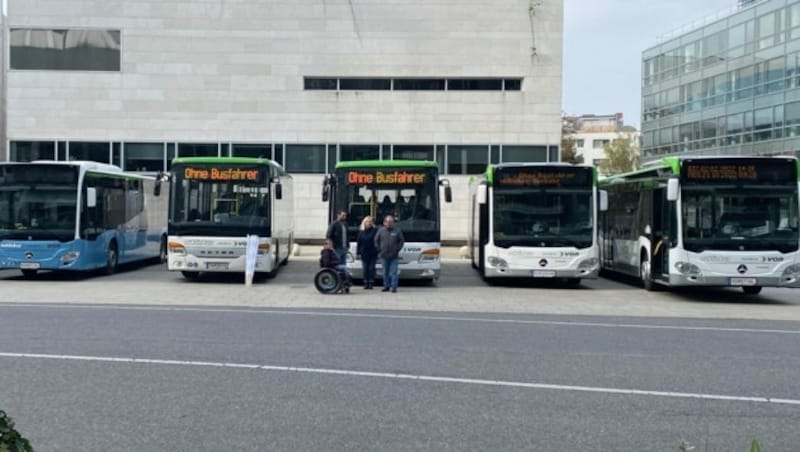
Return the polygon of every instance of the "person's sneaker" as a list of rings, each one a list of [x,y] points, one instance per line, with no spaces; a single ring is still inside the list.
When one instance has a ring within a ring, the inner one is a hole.
[[[397,289],[396,288],[392,288],[391,291],[392,293],[396,293],[397,291]]]
[[[388,287],[384,287],[382,290],[382,292],[389,292],[390,289]]]

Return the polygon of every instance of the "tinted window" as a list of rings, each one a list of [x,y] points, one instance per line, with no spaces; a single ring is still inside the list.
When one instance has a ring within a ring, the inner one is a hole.
[[[309,90],[337,90],[337,78],[305,78],[304,83],[304,89]]]
[[[340,79],[340,90],[391,90],[391,79]]]
[[[272,159],[272,149],[270,144],[233,144],[233,156],[236,157],[261,158],[265,158]]]
[[[218,157],[218,143],[182,143],[178,145],[179,157]]]
[[[340,145],[340,161],[378,160],[380,157],[380,152],[379,145]]]
[[[68,160],[73,161],[92,161],[104,163],[110,163],[110,144],[106,142],[69,142],[69,156]]]
[[[448,81],[448,90],[502,90],[502,80],[498,79],[452,79]]]
[[[445,79],[394,79],[394,90],[445,90]]]
[[[434,150],[433,146],[427,145],[395,145],[393,148],[392,160],[421,160],[434,161]]]
[[[522,83],[522,79],[506,79],[504,82],[504,89],[507,91],[517,91],[521,90]]]
[[[488,162],[488,146],[448,146],[447,172],[450,174],[479,174],[485,172]]]
[[[326,145],[286,145],[285,160],[285,168],[287,172],[306,173],[324,173],[326,170]]]
[[[67,70],[90,71],[120,71],[121,57],[120,30],[63,29],[57,30],[29,29],[11,29],[10,34],[10,69],[35,70]]]
[[[504,146],[502,152],[502,158],[503,162],[546,162],[548,157],[547,148],[544,146]]]
[[[164,143],[125,143],[124,148],[124,164],[123,169],[127,171],[152,172],[164,171]]]
[[[46,142],[18,141],[14,141],[10,143],[10,160],[17,162],[27,162],[37,160],[55,160],[55,143],[51,141]]]

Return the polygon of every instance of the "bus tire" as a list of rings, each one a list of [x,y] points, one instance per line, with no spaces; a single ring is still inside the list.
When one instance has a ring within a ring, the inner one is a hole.
[[[159,263],[164,263],[166,262],[168,257],[167,246],[167,238],[166,236],[162,236],[160,242],[159,259]]]
[[[199,278],[199,272],[191,271],[181,271],[182,276],[187,280],[192,281],[197,281]]]
[[[106,255],[106,264],[103,270],[104,274],[109,276],[114,274],[117,268],[119,259],[118,252],[117,241],[112,240],[107,250]]]
[[[748,295],[757,295],[762,291],[762,287],[760,286],[744,286],[746,287],[742,287],[743,292]]]
[[[24,278],[26,279],[30,279],[34,278],[37,274],[39,270],[31,269],[22,269],[21,271]]]
[[[640,263],[640,278],[643,288],[648,291],[655,291],[654,283],[652,279],[650,262],[646,253],[643,251],[641,256]]]

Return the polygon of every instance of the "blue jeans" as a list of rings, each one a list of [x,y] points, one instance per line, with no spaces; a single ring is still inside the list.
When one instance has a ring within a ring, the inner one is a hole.
[[[347,264],[347,260],[348,250],[346,249],[336,249],[334,250],[339,259],[339,260],[342,265],[346,265]]]
[[[382,258],[383,274],[383,284],[384,288],[390,288],[395,289],[398,287],[399,273],[399,258],[395,257],[390,259]]]
[[[374,283],[376,271],[377,256],[366,256],[362,255],[361,258],[362,262],[363,276],[364,281],[366,284],[370,284]]]
[[[345,264],[340,264],[335,266],[335,268],[340,274],[341,275],[344,282],[347,283],[350,281],[350,276]]]

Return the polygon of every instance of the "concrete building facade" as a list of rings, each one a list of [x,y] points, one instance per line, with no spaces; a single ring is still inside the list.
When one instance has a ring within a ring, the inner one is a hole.
[[[639,134],[634,127],[624,125],[622,112],[610,115],[598,115],[590,114],[565,118],[570,124],[570,136],[575,143],[576,154],[583,158],[584,164],[599,166],[607,157],[604,148],[616,139],[623,139],[628,140],[635,151],[639,152]]]
[[[731,14],[669,39],[643,52],[642,107],[642,144],[643,160],[652,160],[668,155],[710,155],[793,154],[800,150],[800,22],[800,0],[762,0],[758,1],[742,1]]]
[[[457,241],[466,238],[468,174],[481,172],[490,161],[557,161],[560,137],[563,1],[495,0],[411,0],[400,2],[366,0],[9,0],[6,33],[9,43],[6,61],[8,160],[23,161],[48,158],[110,162],[132,171],[169,170],[171,159],[178,156],[261,156],[275,159],[296,177],[298,238],[316,238],[324,234],[327,211],[320,199],[322,175],[342,160],[415,158],[436,160],[454,187],[455,202],[444,207],[443,239]]]

